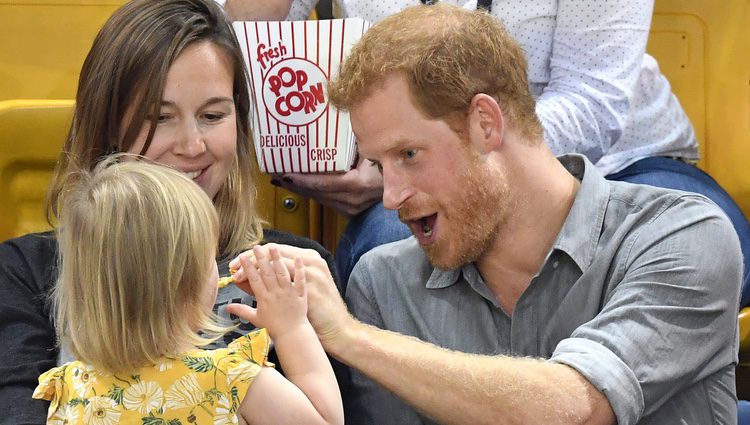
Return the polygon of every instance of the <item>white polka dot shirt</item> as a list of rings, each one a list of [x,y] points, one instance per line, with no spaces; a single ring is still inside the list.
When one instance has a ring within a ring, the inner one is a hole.
[[[654,0],[494,0],[490,12],[503,22],[524,49],[528,59],[530,88],[537,100],[536,110],[545,130],[545,138],[556,155],[573,152],[585,154],[605,176],[620,170],[640,159],[652,156],[669,156],[698,160],[697,141],[691,124],[654,59],[645,53]],[[360,17],[373,23],[408,6],[421,4],[419,0],[338,0],[335,9],[341,17]],[[288,19],[305,19],[315,5],[316,0],[295,0]],[[477,0],[443,0],[470,9],[476,8]]]

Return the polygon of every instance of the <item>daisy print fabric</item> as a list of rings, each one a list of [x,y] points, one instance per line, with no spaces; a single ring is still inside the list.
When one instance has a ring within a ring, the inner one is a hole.
[[[47,424],[84,424],[103,425],[126,424],[164,425],[215,424],[237,424],[236,412],[254,378],[266,363],[270,341],[266,329],[259,329],[232,342],[227,348],[210,351],[194,349],[176,358],[163,358],[155,365],[143,368],[128,376],[107,374],[81,362],[75,361],[52,369],[41,375],[33,397],[50,401]]]

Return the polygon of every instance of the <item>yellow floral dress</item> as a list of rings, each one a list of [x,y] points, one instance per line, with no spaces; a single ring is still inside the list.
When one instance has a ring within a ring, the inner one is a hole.
[[[233,341],[227,348],[211,351],[198,349],[187,352],[176,358],[165,357],[156,365],[143,368],[135,374],[125,376],[107,374],[77,360],[52,369],[41,375],[33,397],[51,401],[47,420],[47,424],[85,424],[104,425],[121,424],[168,425],[237,424],[236,412],[255,376],[259,373],[267,358],[270,340],[265,329],[259,329]]]

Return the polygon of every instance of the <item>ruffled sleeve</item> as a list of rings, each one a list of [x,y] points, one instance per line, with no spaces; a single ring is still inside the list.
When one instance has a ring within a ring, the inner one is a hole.
[[[58,409],[60,400],[63,395],[64,389],[64,378],[66,367],[66,365],[53,368],[42,374],[38,379],[38,385],[34,391],[32,398],[47,400],[51,402],[48,412],[48,419],[52,417]]]
[[[243,398],[253,380],[261,370],[263,366],[274,366],[267,361],[270,344],[270,337],[264,328],[253,331],[229,344],[227,352],[227,358],[222,363],[225,368],[228,390],[232,393],[237,395],[240,400]]]

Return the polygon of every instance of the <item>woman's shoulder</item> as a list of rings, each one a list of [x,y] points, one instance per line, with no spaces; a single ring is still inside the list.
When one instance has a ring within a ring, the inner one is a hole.
[[[23,279],[29,282],[33,279],[39,286],[38,290],[44,291],[54,282],[58,250],[58,246],[53,231],[39,233],[33,233],[4,241],[0,245],[0,276],[6,276],[10,279]]]
[[[273,243],[289,245],[307,249],[313,249],[319,252],[323,256],[322,254],[331,255],[329,251],[324,248],[320,243],[311,239],[286,232],[273,229],[264,229],[264,236],[263,243]]]
[[[264,236],[263,243],[274,243],[294,246],[305,249],[312,249],[318,252],[320,255],[327,263],[332,276],[340,291],[342,288],[335,265],[333,255],[324,247],[319,243],[311,239],[278,230],[270,229],[264,229]]]
[[[4,257],[12,253],[23,256],[46,256],[50,254],[56,255],[57,251],[57,242],[53,231],[45,231],[47,232],[31,233],[18,237],[9,239],[0,243],[0,254]]]

